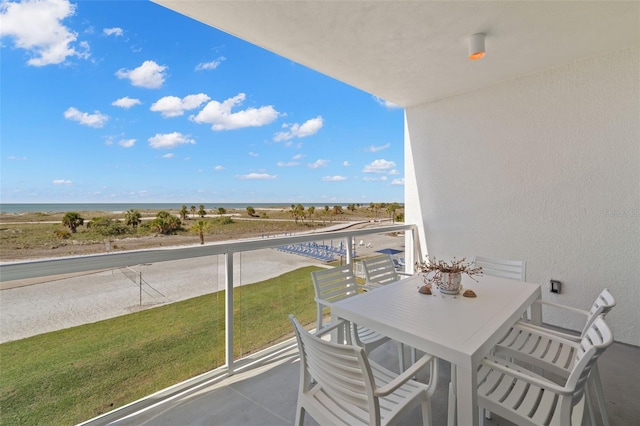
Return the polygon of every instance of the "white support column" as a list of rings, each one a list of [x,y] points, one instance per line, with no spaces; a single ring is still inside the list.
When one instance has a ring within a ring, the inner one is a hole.
[[[227,372],[228,375],[232,375],[234,368],[234,349],[234,341],[233,337],[234,331],[234,311],[233,306],[234,302],[233,293],[233,258],[234,252],[227,252],[225,255],[225,292],[226,296],[225,307],[225,316],[226,320],[225,335],[225,348]]]

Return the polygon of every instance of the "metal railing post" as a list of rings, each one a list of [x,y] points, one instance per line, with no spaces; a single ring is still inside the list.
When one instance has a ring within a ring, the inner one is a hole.
[[[348,264],[352,264],[353,262],[353,237],[349,236],[346,239],[346,253],[347,251],[346,258],[346,263]]]
[[[233,282],[233,252],[227,252],[225,255],[225,292],[226,296],[225,305],[225,316],[226,320],[225,335],[225,351],[227,371],[227,375],[232,375],[234,368],[234,341],[233,337],[234,331],[234,299],[233,295],[234,291]]]

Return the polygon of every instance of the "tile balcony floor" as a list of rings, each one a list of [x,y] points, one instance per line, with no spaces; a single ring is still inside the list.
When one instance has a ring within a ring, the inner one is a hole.
[[[237,373],[230,377],[214,378],[168,396],[162,396],[144,409],[123,411],[120,418],[112,417],[95,420],[90,424],[175,426],[173,425],[222,425],[239,426],[243,425],[258,426],[294,424],[299,374],[299,359],[295,341],[290,341],[272,354],[262,357],[246,367],[239,368]],[[608,407],[611,426],[623,426],[640,425],[640,405],[637,400],[640,393],[640,348],[615,342],[599,359],[599,366]],[[438,388],[432,400],[433,425],[446,425],[447,415],[447,389],[449,377],[449,364],[441,361]],[[397,350],[395,344],[391,342],[373,351],[370,357],[391,369],[397,368]],[[401,424],[406,425],[421,425],[421,413],[417,407]],[[491,420],[485,420],[484,425],[511,425],[511,423],[494,415]],[[318,425],[308,414],[305,419],[305,425]],[[595,417],[599,422],[599,412]]]

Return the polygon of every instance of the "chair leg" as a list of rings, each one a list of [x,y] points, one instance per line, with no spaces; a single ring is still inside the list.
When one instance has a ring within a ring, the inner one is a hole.
[[[431,402],[429,398],[422,403],[422,410],[423,426],[432,426],[432,417]]]
[[[602,421],[603,426],[610,426],[606,406],[606,400],[605,400],[601,381],[598,369],[597,361],[593,366],[590,376],[591,376],[594,384],[595,392]]]
[[[591,395],[588,386],[589,382],[585,386],[585,392],[584,396],[585,402],[586,408],[585,406],[587,416],[588,416],[589,421],[589,425],[594,426],[596,426],[595,417],[593,409],[593,405],[591,399]],[[582,424],[585,424],[584,420]]]
[[[296,414],[295,425],[298,426],[303,426],[305,414],[305,410],[303,407],[299,406],[297,407]]]

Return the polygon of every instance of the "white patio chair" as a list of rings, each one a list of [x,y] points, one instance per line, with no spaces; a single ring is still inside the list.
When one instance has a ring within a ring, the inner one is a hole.
[[[306,412],[321,425],[384,425],[396,423],[404,415],[416,406],[422,405],[423,425],[431,425],[431,413],[430,400],[436,388],[438,373],[437,361],[434,357],[426,355],[399,376],[370,360],[362,347],[349,345],[343,345],[324,340],[320,336],[341,327],[348,327],[348,323],[341,321],[319,331],[313,336],[302,327],[294,316],[290,315],[297,340],[300,356],[300,377],[295,424],[302,426]],[[429,367],[429,383],[425,384],[410,379],[425,367]]]
[[[392,257],[387,254],[365,259],[362,262],[366,284],[372,287],[388,284],[395,282],[406,276],[411,276],[411,274],[398,271],[395,266]],[[398,354],[400,361],[400,371],[404,371],[404,344],[398,342],[399,348]],[[416,350],[412,347],[411,354],[411,363],[414,363],[416,358]]]
[[[482,267],[482,271],[484,275],[487,275],[524,281],[526,277],[526,261],[520,260],[509,260],[492,258],[481,256],[475,256],[472,263],[475,267]]]
[[[497,345],[494,349],[495,354],[522,361],[541,369],[564,377],[568,376],[572,367],[575,347],[585,336],[593,323],[600,316],[604,317],[616,304],[615,297],[605,288],[598,296],[589,311],[539,300],[537,303],[579,314],[584,316],[585,324],[580,334],[572,334],[545,327],[537,326],[520,320]],[[588,381],[593,384],[603,426],[609,426],[609,422],[602,385],[597,363],[594,364]],[[586,400],[591,423],[595,424],[590,398]],[[568,346],[567,341],[573,343]]]
[[[572,348],[573,357],[570,368],[566,369],[566,374],[558,384],[523,367],[492,356],[483,360],[477,373],[478,385],[478,404],[481,410],[485,409],[521,426],[545,425],[558,426],[581,425],[584,418],[587,380],[590,373],[598,358],[613,341],[612,332],[600,315],[591,325],[579,343],[564,340],[563,345]]]
[[[481,256],[475,256],[472,261],[473,267],[482,267],[482,274],[492,276],[517,280],[525,282],[526,277],[526,261],[522,260],[512,260],[492,258]],[[523,313],[523,319],[529,318],[528,312]]]
[[[482,274],[486,275],[525,281],[526,273],[526,262],[522,260],[511,260],[492,258],[481,256],[475,256],[472,261],[473,267],[482,267]],[[457,399],[455,386],[456,380],[456,368],[454,364],[451,365],[451,380],[449,386],[449,398],[448,402],[449,406],[449,426],[455,425]],[[490,412],[485,413],[486,418],[490,419]],[[527,313],[524,313],[523,319],[528,318]]]
[[[371,288],[364,285],[357,284],[355,276],[353,272],[351,264],[346,264],[341,266],[315,271],[311,273],[315,291],[315,299],[317,306],[317,328],[322,329],[324,319],[325,309],[330,309],[332,303],[346,298],[355,296]],[[356,344],[365,348],[366,353],[368,353],[391,339],[364,327],[357,326],[352,329],[352,337]]]
[[[382,255],[362,260],[366,284],[375,286],[387,284],[398,281],[404,276],[411,276],[411,274],[405,273],[397,270],[390,255]]]

